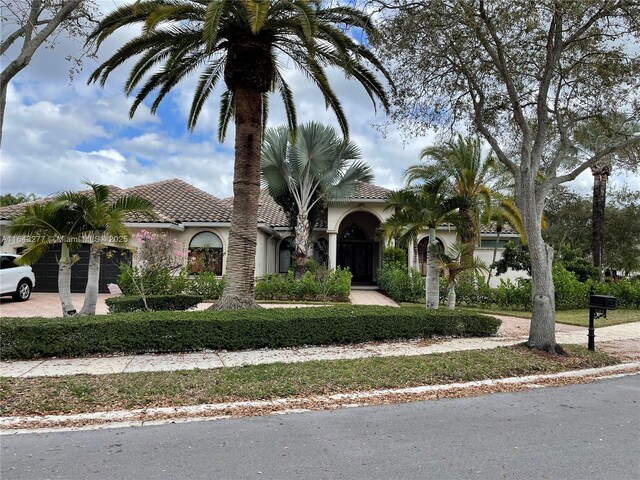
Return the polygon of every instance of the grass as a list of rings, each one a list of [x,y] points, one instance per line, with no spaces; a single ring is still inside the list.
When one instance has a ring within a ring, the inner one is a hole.
[[[596,328],[634,322],[640,322],[640,310],[617,309],[607,312],[607,319],[597,319],[595,322]],[[562,310],[556,312],[556,323],[588,327],[589,315],[589,309],[577,309],[573,310]],[[459,307],[460,310],[483,314],[508,316],[529,319],[531,318],[531,312],[527,311],[521,311],[507,310],[496,308],[479,308]],[[424,304],[408,303],[402,303],[402,307],[420,308],[424,308]]]
[[[616,364],[616,359],[603,353],[587,351],[584,347],[566,346],[571,355],[556,357],[529,350],[524,345],[490,350],[454,352],[414,357],[386,357],[351,360],[317,361],[289,364],[275,364],[204,370],[160,372],[126,373],[94,376],[84,375],[31,378],[0,378],[0,415],[31,415],[71,413],[164,406],[190,405],[232,401],[269,399],[281,397],[303,396],[459,382],[554,372]]]

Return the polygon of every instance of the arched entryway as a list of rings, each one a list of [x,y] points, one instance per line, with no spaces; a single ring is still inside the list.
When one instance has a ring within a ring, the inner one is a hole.
[[[352,283],[363,284],[373,283],[375,279],[375,272],[379,265],[379,246],[375,238],[375,234],[380,222],[377,217],[367,212],[358,211],[347,215],[340,224],[337,243],[337,267],[348,268],[353,275]]]
[[[422,276],[426,276],[427,272],[428,245],[429,241],[429,237],[425,237],[418,242],[418,248],[419,270]],[[436,238],[436,241],[441,249],[444,250],[444,244],[440,239]]]

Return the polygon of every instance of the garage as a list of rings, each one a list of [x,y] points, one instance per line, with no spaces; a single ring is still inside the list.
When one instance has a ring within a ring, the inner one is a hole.
[[[35,292],[58,292],[58,265],[57,261],[61,253],[61,246],[58,244],[51,247],[32,267],[36,280]],[[108,293],[107,284],[117,282],[119,271],[119,264],[124,261],[130,263],[130,252],[123,249],[109,248],[102,254],[99,283],[99,293]],[[80,249],[71,253],[80,255],[80,260],[73,265],[71,277],[71,293],[83,293],[86,287],[88,272],[90,244],[83,244]],[[112,252],[111,258],[107,258],[106,252]]]

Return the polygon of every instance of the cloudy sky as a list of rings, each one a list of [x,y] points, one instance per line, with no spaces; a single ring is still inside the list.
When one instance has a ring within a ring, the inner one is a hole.
[[[70,65],[65,59],[68,54],[80,52],[82,41],[61,37],[55,49],[39,49],[28,67],[16,76],[9,86],[0,163],[0,188],[3,194],[23,192],[47,195],[62,190],[82,188],[81,179],[124,187],[172,178],[179,178],[219,197],[231,196],[232,190],[233,154],[233,126],[229,130],[226,141],[221,145],[216,139],[218,106],[217,96],[211,96],[193,133],[187,132],[186,121],[196,78],[185,79],[164,101],[157,115],[152,116],[146,107],[140,108],[133,119],[128,119],[130,100],[123,93],[123,86],[128,70],[126,65],[112,74],[104,87],[86,84],[86,80],[98,63],[92,59],[85,60],[83,71],[70,82],[68,72]],[[368,97],[356,83],[333,71],[330,79],[350,122],[351,137],[360,146],[364,158],[374,170],[376,184],[394,189],[401,185],[401,174],[410,165],[418,161],[418,151],[435,141],[435,134],[417,138],[404,138],[394,126],[388,127],[384,138],[374,125],[385,123],[384,112],[376,114]],[[333,113],[327,110],[317,90],[298,72],[291,70],[286,75],[293,89],[299,121],[317,120],[338,127]],[[117,47],[136,34],[134,29],[112,35],[100,50],[98,61],[106,59]],[[285,123],[284,111],[278,99],[273,97],[268,125],[275,126]],[[593,180],[587,171],[574,184],[575,188],[588,190]],[[640,190],[640,179],[618,176],[615,183],[626,183],[633,189]],[[110,11],[116,2],[104,0],[99,3],[102,11]],[[5,63],[16,54],[10,50],[1,63]]]

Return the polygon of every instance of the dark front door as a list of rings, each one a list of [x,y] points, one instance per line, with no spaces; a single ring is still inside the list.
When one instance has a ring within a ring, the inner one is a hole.
[[[62,252],[59,244],[51,247],[32,267],[36,282],[35,291],[58,293],[58,265],[57,260]],[[99,282],[99,293],[108,293],[107,284],[112,283],[117,283],[119,272],[119,263],[125,261],[130,263],[130,254],[125,250],[113,248],[106,248],[102,255]],[[85,292],[88,274],[89,254],[89,245],[82,245],[79,250],[71,253],[79,255],[80,259],[71,269],[71,293],[77,293]],[[111,255],[106,254],[111,251]]]
[[[348,268],[351,272],[353,276],[352,283],[373,283],[373,258],[374,242],[352,242],[344,241],[338,243],[338,258],[337,262],[339,267]]]

